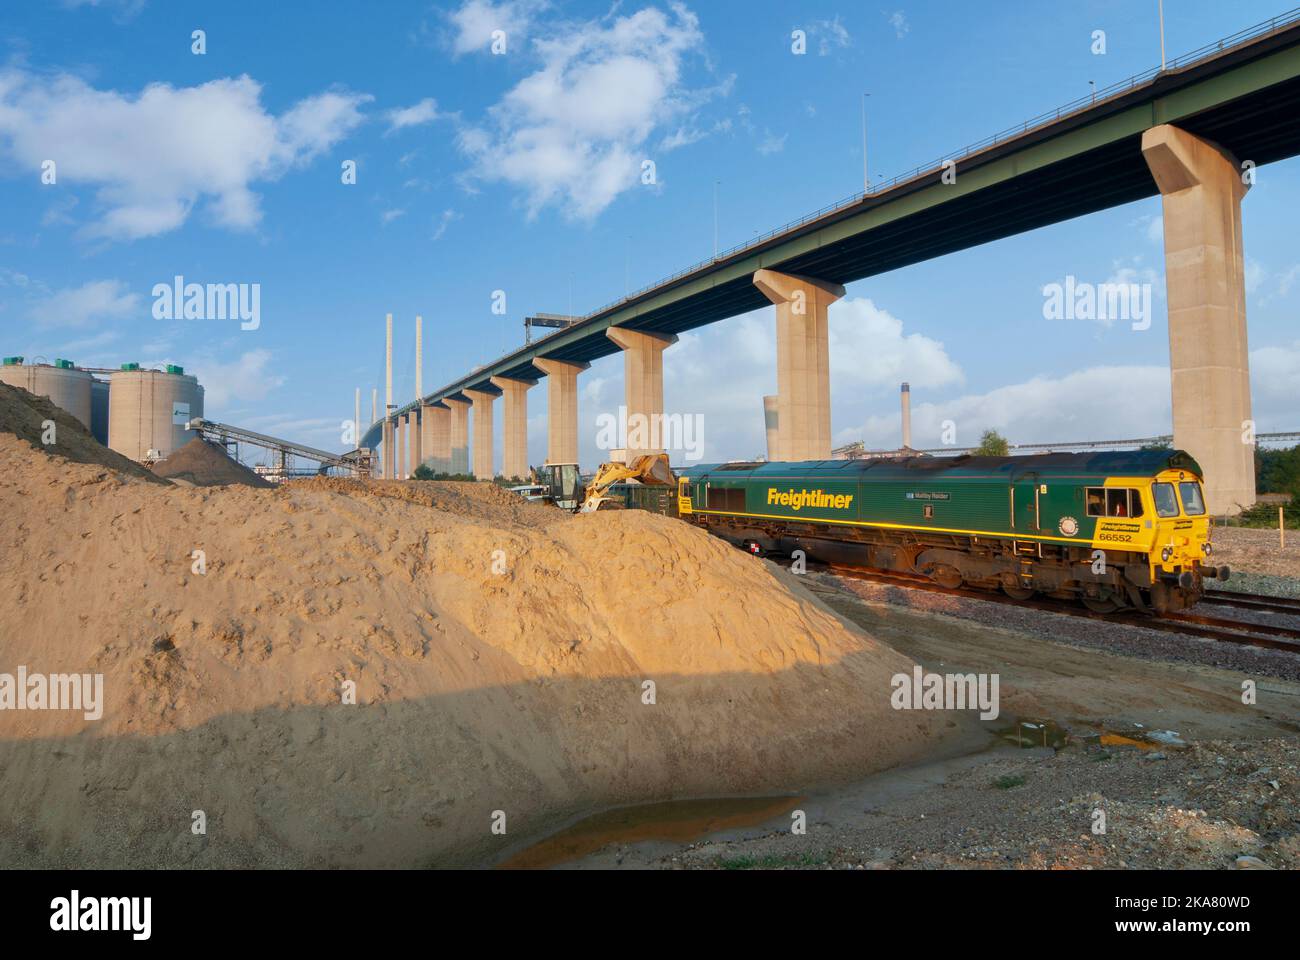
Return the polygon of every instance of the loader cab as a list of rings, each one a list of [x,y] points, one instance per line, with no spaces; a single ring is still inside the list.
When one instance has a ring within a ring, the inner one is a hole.
[[[580,473],[578,464],[551,464],[547,463],[535,471],[537,482],[547,488],[545,499],[564,509],[576,510],[582,499],[582,487]]]

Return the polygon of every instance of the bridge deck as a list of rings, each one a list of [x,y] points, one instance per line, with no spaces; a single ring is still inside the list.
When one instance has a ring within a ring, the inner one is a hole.
[[[572,325],[482,367],[424,397],[430,404],[473,388],[499,393],[487,383],[491,376],[537,379],[544,375],[531,362],[538,356],[571,362],[589,362],[619,351],[604,333],[611,325],[673,335],[769,305],[751,281],[754,271],[763,268],[803,274],[843,284],[1151,196],[1159,192],[1139,149],[1142,133],[1153,126],[1172,122],[1196,135],[1216,141],[1240,159],[1261,165],[1300,154],[1300,13],[1282,22],[1262,25],[1244,39],[1139,82],[1136,78],[1093,103],[1063,108],[1059,115],[957,159],[955,184],[942,184],[939,164],[871,194],[860,196],[599,310]],[[378,445],[380,429],[376,423],[362,440],[365,447]]]

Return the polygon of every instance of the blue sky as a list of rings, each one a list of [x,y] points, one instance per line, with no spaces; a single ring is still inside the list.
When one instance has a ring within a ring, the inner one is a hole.
[[[861,189],[860,94],[869,90],[870,170],[891,177],[1100,87],[1159,64],[1156,2],[969,4],[949,3],[591,2],[303,3],[23,0],[0,9],[0,337],[4,354],[70,358],[83,365],[180,362],[205,382],[208,416],[336,449],[358,386],[367,420],[371,387],[382,389],[383,314],[396,317],[396,399],[413,398],[413,317],[424,316],[426,391],[520,344],[524,314],[537,311],[585,313],[713,253],[713,183],[719,180],[720,244],[724,249]],[[1170,430],[1159,200],[1152,199],[855,283],[832,312],[833,438],[897,446],[897,382],[912,382],[916,446],[937,446],[940,421],[954,419],[963,444],[991,426],[1020,442],[1150,435]],[[1265,166],[1243,206],[1255,411],[1260,431],[1300,428],[1300,255],[1294,244],[1300,161]],[[685,337],[664,355],[667,410],[703,416],[705,460],[762,453],[761,395],[776,392],[771,310],[732,319]],[[1042,319],[1043,286],[1069,275],[1098,284],[1114,278],[1153,284],[1153,326]],[[196,282],[261,284],[261,327],[245,332],[232,320],[155,320],[151,289],[178,274]],[[1284,11],[1282,3],[1168,0],[1165,32],[1171,57]],[[623,365],[611,356],[583,375],[580,411],[583,465],[598,463],[596,417],[619,406]],[[530,456],[544,458],[546,394],[543,384],[530,393]],[[57,158],[57,183],[41,184],[41,161]],[[641,160],[655,160],[657,184],[640,183]],[[807,32],[807,54],[791,53],[792,30]],[[506,53],[491,53],[491,29],[505,30]],[[357,183],[340,183],[343,161],[356,161]],[[496,289],[507,291],[507,315],[491,313]],[[206,31],[206,54],[191,52],[193,30]],[[1106,54],[1092,53],[1094,30],[1106,31]]]

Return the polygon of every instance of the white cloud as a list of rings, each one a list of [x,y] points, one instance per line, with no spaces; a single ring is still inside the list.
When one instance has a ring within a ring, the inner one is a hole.
[[[897,38],[902,39],[906,34],[910,32],[910,26],[906,18],[904,11],[900,10],[889,14],[885,14],[885,18],[890,25],[894,28]]]
[[[934,402],[913,403],[913,445],[919,449],[939,448],[946,419],[956,424],[956,446],[973,446],[985,429],[994,429],[1014,443],[1064,443],[1094,440],[1116,440],[1167,435],[1173,427],[1169,368],[1164,365],[1092,367],[1060,376],[1040,376],[985,392]],[[1260,348],[1250,353],[1252,412],[1261,433],[1295,428],[1296,383],[1300,381],[1300,340],[1289,345]],[[896,448],[900,442],[899,414],[896,407],[886,413],[869,416],[860,429],[840,430],[834,442],[841,444],[862,438],[871,449]]]
[[[273,436],[298,442],[328,450],[341,448],[342,416],[336,418],[326,417],[305,418],[289,413],[277,413],[247,418],[240,417],[239,426]],[[353,412],[349,409],[345,417],[350,420]],[[205,396],[205,412],[208,404]]]
[[[381,217],[381,223],[385,226],[404,215],[407,211],[404,209],[390,209],[382,212]]]
[[[1261,264],[1247,256],[1245,259],[1244,282],[1245,289],[1248,294],[1255,293],[1266,279],[1267,273]]]
[[[836,48],[844,48],[850,46],[852,42],[851,36],[842,24],[838,15],[832,20],[820,20],[813,23],[810,33],[818,42],[818,55],[823,57],[827,56]]]
[[[29,310],[30,318],[42,327],[80,327],[104,320],[118,320],[144,310],[139,293],[130,292],[123,282],[116,280],[101,280],[86,283],[79,287],[57,291],[33,303]]]
[[[273,356],[268,350],[259,348],[245,352],[232,362],[224,363],[210,359],[195,360],[192,371],[205,389],[205,416],[212,417],[235,401],[246,403],[261,401],[285,382],[285,378],[267,372]]]
[[[450,225],[456,221],[461,219],[462,215],[453,209],[446,209],[439,216],[436,221],[435,231],[432,237],[434,241],[440,240],[445,234]]]
[[[999,387],[982,394],[969,394],[945,401],[916,403],[913,394],[912,421],[913,446],[920,449],[941,447],[945,420],[955,424],[957,446],[974,446],[985,429],[994,429],[1015,443],[1056,442],[1115,439],[1160,435],[1169,432],[1171,420],[1168,367],[1102,366],[1075,372],[1061,377],[1038,376],[1024,382]],[[899,416],[896,406],[887,413],[868,416],[860,431],[846,431],[835,438],[838,444],[861,438],[870,448],[895,448],[901,443]]]
[[[67,73],[47,78],[11,68],[0,74],[0,145],[20,168],[36,171],[46,159],[56,161],[60,184],[96,186],[101,216],[85,228],[86,236],[128,240],[162,234],[180,227],[200,201],[217,224],[234,229],[251,229],[260,221],[259,197],[251,189],[256,181],[275,181],[291,169],[305,165],[350,133],[363,120],[359,108],[372,97],[334,90],[306,98],[276,118],[260,104],[261,86],[249,77],[217,79],[191,88],[152,83],[136,95],[96,89]]]
[[[658,150],[665,153],[698,142],[708,136],[708,131],[683,126],[677,128],[674,132],[664,137],[659,143]]]
[[[1148,223],[1146,237],[1152,244],[1163,245],[1163,216],[1153,216]]]
[[[919,333],[904,334],[902,321],[867,298],[848,298],[831,305],[828,317],[828,331],[832,384],[849,384],[855,388],[895,386],[905,380],[918,387],[931,388],[959,384],[965,380],[961,369],[948,355],[942,342]]]
[[[765,156],[781,152],[784,148],[788,135],[777,136],[769,131],[765,131],[765,137],[759,144],[757,148],[758,153]]]
[[[405,128],[427,124],[444,117],[438,110],[436,101],[432,98],[426,98],[411,106],[389,110],[385,115],[389,124],[388,133],[393,133]],[[404,166],[414,154],[408,154],[398,159]]]
[[[101,351],[107,346],[120,340],[120,332],[113,330],[104,330],[91,336],[70,341],[58,345],[53,349],[56,357],[66,357],[74,356],[82,359],[84,364],[84,354],[91,353],[102,356]]]
[[[554,34],[533,41],[542,65],[518,83],[491,109],[485,124],[463,127],[457,143],[474,164],[474,177],[505,182],[523,190],[530,217],[553,203],[570,218],[591,220],[621,193],[637,184],[648,138],[730,84],[725,82],[714,90],[694,91],[686,88],[681,78],[684,58],[704,47],[696,16],[676,3],[669,14],[651,7],[630,15],[560,27]]]
[[[1297,401],[1300,396],[1300,339],[1287,346],[1262,347],[1251,352],[1250,359],[1252,394],[1252,415],[1257,422],[1259,432],[1276,432],[1296,429],[1300,411]]]
[[[75,9],[83,6],[100,7],[111,10],[117,22],[124,22],[134,18],[144,9],[147,0],[62,0],[63,6],[70,9]]]
[[[546,0],[504,0],[495,3],[490,0],[467,0],[457,9],[449,13],[448,17],[455,32],[451,46],[456,55],[489,49],[492,39],[492,33],[498,29],[506,34],[506,53],[520,49],[536,15],[550,5]]]
[[[1288,295],[1292,287],[1300,277],[1300,265],[1295,265],[1279,277],[1277,291],[1277,295],[1284,297]]]

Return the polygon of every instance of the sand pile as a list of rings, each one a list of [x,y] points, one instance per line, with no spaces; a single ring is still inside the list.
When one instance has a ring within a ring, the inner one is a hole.
[[[252,470],[232,458],[219,446],[196,436],[184,446],[153,466],[153,473],[157,476],[190,485],[204,487],[237,484],[259,488],[269,488],[274,485],[258,475]]]
[[[0,383],[0,432],[12,434],[44,452],[76,462],[106,466],[126,475],[159,482],[147,469],[100,444],[75,417],[53,404],[48,398],[36,396],[24,389]],[[45,421],[54,421],[53,443],[45,444]]]
[[[889,677],[912,666],[904,657],[847,626],[783,571],[676,521],[629,510],[573,517],[483,484],[306,481],[275,489],[154,487],[52,459],[5,433],[0,435],[0,583],[0,672],[103,674],[103,716],[89,721],[78,711],[0,711],[0,861],[9,866],[422,866],[487,862],[574,815],[609,805],[682,797],[790,791],[886,767],[928,748],[950,716],[891,710]],[[192,832],[202,810],[207,834]]]

